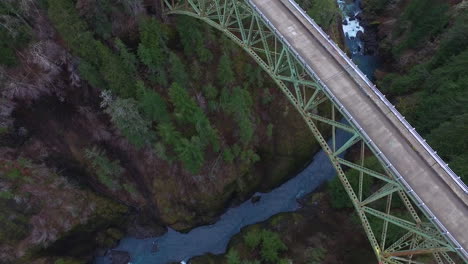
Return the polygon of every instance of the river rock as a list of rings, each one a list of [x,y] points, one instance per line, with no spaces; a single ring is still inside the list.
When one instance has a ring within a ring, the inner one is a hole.
[[[111,264],[128,264],[130,260],[130,256],[128,252],[125,251],[113,250],[110,253]]]
[[[256,195],[252,197],[251,200],[252,203],[256,203],[260,201],[261,197],[262,196]]]

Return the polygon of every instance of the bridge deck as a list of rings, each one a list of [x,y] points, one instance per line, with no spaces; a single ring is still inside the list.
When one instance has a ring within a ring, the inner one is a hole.
[[[305,61],[317,74],[345,107],[413,189],[464,249],[468,249],[468,206],[467,197],[425,149],[397,119],[390,109],[375,96],[368,94],[372,94],[370,88],[358,74],[341,58],[327,41],[314,27],[304,21],[302,16],[287,1],[257,0],[251,0],[281,33]],[[363,90],[368,90],[367,94]]]

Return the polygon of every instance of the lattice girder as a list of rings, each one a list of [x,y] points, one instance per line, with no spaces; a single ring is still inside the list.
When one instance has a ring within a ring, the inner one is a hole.
[[[380,153],[373,153],[360,130],[352,126],[350,120],[340,121],[347,117],[328,95],[314,74],[303,64],[289,45],[273,27],[249,4],[249,0],[163,0],[167,15],[187,15],[201,20],[222,32],[251,56],[256,62],[274,81],[303,118],[311,132],[329,158],[361,221],[365,232],[380,263],[418,263],[418,255],[431,254],[438,263],[454,263],[449,253],[456,251],[444,238],[437,229],[409,199],[400,181],[384,166],[378,169],[368,167],[365,163],[365,157],[372,155],[380,159]],[[336,145],[336,134],[338,130],[346,131],[351,137],[341,146]],[[389,231],[399,228],[405,232],[397,239],[389,241]],[[342,154],[349,149],[358,149],[359,158],[349,159]],[[372,191],[364,190],[364,181],[372,178],[373,184]],[[345,169],[358,171],[358,179],[351,179]],[[382,228],[377,228],[370,221],[382,221]],[[328,127],[326,135],[319,127]],[[330,144],[324,139],[331,134]],[[330,107],[328,111],[323,111],[323,107]]]

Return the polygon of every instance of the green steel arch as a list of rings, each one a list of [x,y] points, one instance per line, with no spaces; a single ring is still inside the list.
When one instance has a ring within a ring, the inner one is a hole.
[[[361,129],[355,126],[346,111],[326,90],[322,82],[299,57],[288,43],[281,35],[256,8],[250,0],[163,0],[165,15],[187,15],[201,20],[222,32],[238,45],[254,59],[263,70],[268,73],[303,118],[312,133],[330,159],[337,172],[338,176],[353,204],[379,263],[425,263],[429,257],[439,263],[455,263],[466,260],[460,246],[453,243],[433,222],[433,218],[422,209],[419,201],[413,197],[401,181],[401,177],[396,176],[382,160],[381,153],[377,152]],[[352,136],[344,145],[337,147],[335,140],[336,130],[348,131]],[[343,159],[338,155],[352,147],[359,150],[359,158],[351,160]],[[365,156],[370,154],[376,156],[381,163],[380,168],[370,168],[365,162]],[[370,191],[363,188],[366,178],[372,179],[374,188]],[[331,135],[331,145],[325,139],[324,132]],[[357,171],[352,177],[344,168]],[[339,122],[343,117],[348,119],[348,124]]]

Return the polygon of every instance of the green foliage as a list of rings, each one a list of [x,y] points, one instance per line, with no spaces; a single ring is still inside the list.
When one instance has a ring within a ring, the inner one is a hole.
[[[94,148],[89,148],[85,149],[85,156],[90,164],[92,168],[98,177],[99,181],[107,187],[111,189],[120,189],[120,187],[115,180],[123,173],[123,169],[120,165],[119,161],[111,161],[107,156],[104,151],[100,150],[96,147],[92,147]]]
[[[112,11],[116,5],[112,1],[112,3],[108,0],[101,0],[97,1],[94,1],[93,4],[87,5],[83,5],[88,8],[82,11],[83,16],[88,23],[88,24],[96,34],[100,37],[104,39],[109,39],[112,34],[112,23],[111,19]]]
[[[23,176],[21,172],[18,168],[13,168],[5,173],[5,177],[10,180],[16,180],[22,178]]]
[[[218,130],[212,127],[208,119],[205,114],[199,108],[194,117],[195,127],[199,137],[200,137],[203,146],[210,144],[212,145],[214,151],[217,152],[220,150],[220,143],[219,134]]]
[[[267,104],[271,103],[273,101],[274,97],[271,93],[270,90],[271,89],[265,88],[262,97],[262,104],[266,105]]]
[[[225,162],[232,163],[234,161],[235,157],[231,149],[232,148],[226,147],[225,148],[223,152],[223,159]]]
[[[244,241],[247,246],[252,250],[258,247],[262,241],[262,237],[259,231],[260,230],[255,229],[253,230],[244,235]]]
[[[122,97],[126,98],[134,96],[135,92],[134,85],[135,82],[133,77],[126,67],[128,64],[122,62],[120,58],[116,55],[106,46],[100,42],[96,42],[96,52],[99,58],[100,58],[99,71],[102,77],[106,82],[109,89]]]
[[[188,93],[186,89],[184,89],[181,85],[177,83],[173,83],[169,89],[169,96],[171,101],[175,108],[175,116],[179,119],[189,123],[194,120],[195,116],[199,110],[199,108],[196,103],[191,97]]]
[[[318,264],[322,263],[325,258],[327,251],[325,248],[321,247],[316,247],[318,248],[310,248],[306,251],[306,255],[308,259],[308,264]]]
[[[449,118],[460,114],[468,112],[468,90],[466,84],[468,81],[468,76],[466,73],[468,70],[468,47],[465,51],[455,56],[444,64],[436,68],[430,72],[430,77],[425,80],[421,84],[422,91],[419,96],[418,105],[414,108],[413,112],[404,113],[413,125],[423,134],[427,134]],[[460,134],[461,137],[466,136],[466,134]]]
[[[260,253],[262,260],[268,263],[283,263],[279,256],[280,252],[287,250],[286,245],[282,241],[278,233],[263,229],[254,228],[244,235],[244,241],[251,250],[260,249]]]
[[[365,0],[365,4],[364,9],[366,13],[371,13],[376,15],[380,15],[391,1],[389,0]]]
[[[204,162],[204,155],[203,146],[199,137],[194,136],[189,140],[183,137],[175,146],[175,150],[177,153],[179,160],[181,160],[185,168],[192,173],[198,173]]]
[[[254,124],[251,119],[251,108],[253,104],[253,101],[250,94],[248,90],[238,87],[234,87],[231,92],[226,88],[223,89],[221,95],[221,106],[224,111],[228,113],[233,115],[235,119],[239,126],[240,131],[239,132],[240,141],[246,146],[251,140],[253,136],[255,129]]]
[[[208,84],[203,86],[202,85],[202,89],[204,93],[208,100],[215,100],[217,98],[218,94],[218,89],[214,86],[212,84]]]
[[[99,59],[96,55],[96,48],[97,41],[93,39],[92,33],[88,31],[88,28],[85,22],[81,20],[81,19],[77,13],[73,3],[71,0],[48,0],[48,13],[49,17],[65,41],[74,53],[86,61],[95,66],[99,64]]]
[[[153,135],[150,131],[150,122],[141,117],[140,113],[138,111],[137,102],[132,99],[122,99],[120,98],[112,99],[109,93],[103,92],[103,101],[101,106],[105,108],[105,112],[110,115],[112,122],[127,139],[134,145],[139,148],[143,146],[147,143],[153,141]]]
[[[122,62],[124,67],[129,74],[133,76],[136,76],[137,72],[137,64],[138,62],[136,57],[133,53],[129,51],[125,44],[119,39],[116,39],[115,44],[117,48],[119,51],[119,55],[120,59]]]
[[[395,53],[399,53],[406,48],[416,48],[430,38],[439,34],[442,30],[448,21],[447,11],[449,7],[448,4],[438,0],[414,0],[409,2],[408,6],[405,9],[403,14],[399,20],[399,27],[397,31],[397,36],[404,32],[406,33],[403,40],[394,50]]]
[[[339,178],[335,177],[334,179],[330,180],[327,187],[331,195],[331,204],[333,208],[341,209],[344,208],[352,208],[353,206],[350,199]],[[359,188],[359,171],[353,169],[349,169],[346,173],[347,178],[355,192],[357,193]],[[378,160],[373,156],[365,159],[364,162],[365,167],[376,171],[381,173],[382,169]],[[373,181],[372,177],[364,175],[363,180],[363,197],[369,196]]]
[[[82,77],[94,86],[104,89],[107,88],[123,97],[129,97],[134,95],[134,87],[133,72],[129,71],[129,61],[122,61],[122,55],[130,55],[121,49],[121,57],[115,54],[107,47],[99,41],[94,39],[86,24],[79,16],[71,0],[48,0],[48,11],[49,17],[59,32],[64,41],[70,48],[74,54],[82,58],[81,64],[79,69]]]
[[[407,230],[404,229],[391,223],[389,223],[387,231],[386,244],[391,245],[407,233]],[[371,227],[375,234],[382,234],[383,230],[383,220],[371,215],[367,215],[368,220]],[[406,209],[402,211],[398,210],[393,210],[391,214],[394,216],[404,220],[410,221],[414,221],[409,213]]]
[[[202,110],[191,97],[185,89],[181,87],[178,83],[173,83],[169,89],[169,96],[174,106],[175,110],[175,115],[178,119],[183,121],[187,123],[195,125],[196,130],[203,146],[210,144],[212,144],[214,151],[219,151],[220,146],[219,139],[218,131],[212,127],[208,119]]]
[[[84,262],[82,261],[77,260],[69,258],[59,258],[61,259],[57,259],[54,263],[55,264],[84,264]]]
[[[227,86],[233,83],[235,79],[235,76],[232,67],[231,61],[229,56],[225,54],[221,56],[218,67],[217,73],[217,77],[218,81],[221,86]]]
[[[265,78],[263,74],[263,71],[261,67],[257,65],[252,66],[252,64],[248,63],[243,66],[244,71],[243,75],[247,75],[246,85],[252,87],[263,87],[264,85]]]
[[[142,63],[146,65],[151,71],[152,75],[156,75],[156,82],[162,85],[167,85],[167,78],[165,68],[166,62],[167,64],[168,50],[166,44],[168,37],[166,30],[160,22],[153,18],[147,18],[142,20],[139,26],[140,36],[141,42],[138,48],[138,55]]]
[[[227,263],[230,264],[241,264],[241,261],[238,252],[235,250],[231,249],[226,256],[227,258]]]
[[[173,145],[177,145],[181,139],[182,138],[182,134],[178,131],[176,129],[173,125],[172,123],[168,122],[166,123],[162,123],[158,125],[158,133],[162,140],[165,144]]]
[[[267,137],[271,139],[273,136],[273,131],[274,125],[270,123],[269,123],[267,127],[267,132],[266,130]]]
[[[394,74],[396,73],[388,74],[382,81],[382,86],[386,92],[396,95],[402,95],[414,92],[420,89],[420,85],[430,76],[428,69],[427,64],[419,64],[411,69],[410,72],[404,75]]]
[[[204,161],[204,147],[199,137],[193,135],[190,140],[183,137],[181,133],[177,131],[175,127],[170,123],[163,123],[158,126],[158,131],[161,138],[164,143],[168,144],[173,146],[178,158],[182,163],[186,169],[192,173],[197,173],[203,165]]]
[[[241,159],[249,163],[254,163],[260,161],[260,157],[256,154],[254,150],[250,149],[248,149],[241,152]]]
[[[279,253],[282,251],[287,250],[287,249],[286,245],[282,242],[278,234],[267,230],[263,230],[262,233],[262,241],[261,254],[262,258],[264,261],[268,261],[273,263],[277,263],[280,259],[279,258]]]
[[[0,2],[0,65],[4,65],[8,67],[17,65],[16,51],[26,46],[31,39],[31,35],[29,26],[21,16],[20,11],[19,3],[4,1]]]
[[[138,106],[145,118],[151,121],[166,122],[170,121],[170,115],[168,111],[165,99],[159,94],[156,91],[146,88],[142,81],[137,81],[137,92]]]
[[[436,55],[432,61],[431,64],[432,67],[439,66],[444,63],[450,60],[454,56],[459,54],[468,48],[468,12],[462,12],[456,19],[454,24],[443,37],[440,47]]]
[[[332,0],[315,0],[310,3],[311,7],[306,9],[308,14],[322,27],[329,30],[330,27],[337,18],[339,18],[340,14],[336,1]]]
[[[169,161],[171,161],[170,160],[166,152],[166,150],[165,146],[161,142],[157,142],[154,146],[154,151],[158,157],[164,160]]]
[[[3,190],[5,191],[0,191],[0,199],[6,199],[6,200],[14,198],[14,194],[11,191],[7,190]]]
[[[178,55],[170,51],[169,60],[171,66],[170,69],[170,73],[172,80],[178,83],[183,86],[187,86],[189,83],[189,77],[185,69],[185,67]]]
[[[13,205],[7,201],[12,198],[14,198],[10,195],[5,195],[3,191],[0,197],[0,207],[3,210],[0,210],[0,224],[2,227],[0,230],[0,242],[3,244],[8,244],[11,242],[18,241],[24,238],[28,235],[30,230],[29,225],[29,221],[30,215],[26,212],[22,206],[17,205],[11,206]]]
[[[179,34],[181,43],[182,43],[185,55],[189,57],[196,55],[202,63],[210,62],[213,58],[213,56],[209,49],[205,48],[205,35],[206,30],[201,23],[193,18],[186,16],[178,16],[176,27]]]
[[[452,169],[457,172],[460,177],[466,182],[468,182],[468,156],[466,152],[468,148],[468,138],[467,134],[468,128],[468,113],[466,112],[456,116],[445,122],[444,122],[430,132],[427,138],[430,145],[437,150],[444,160],[449,162]]]

